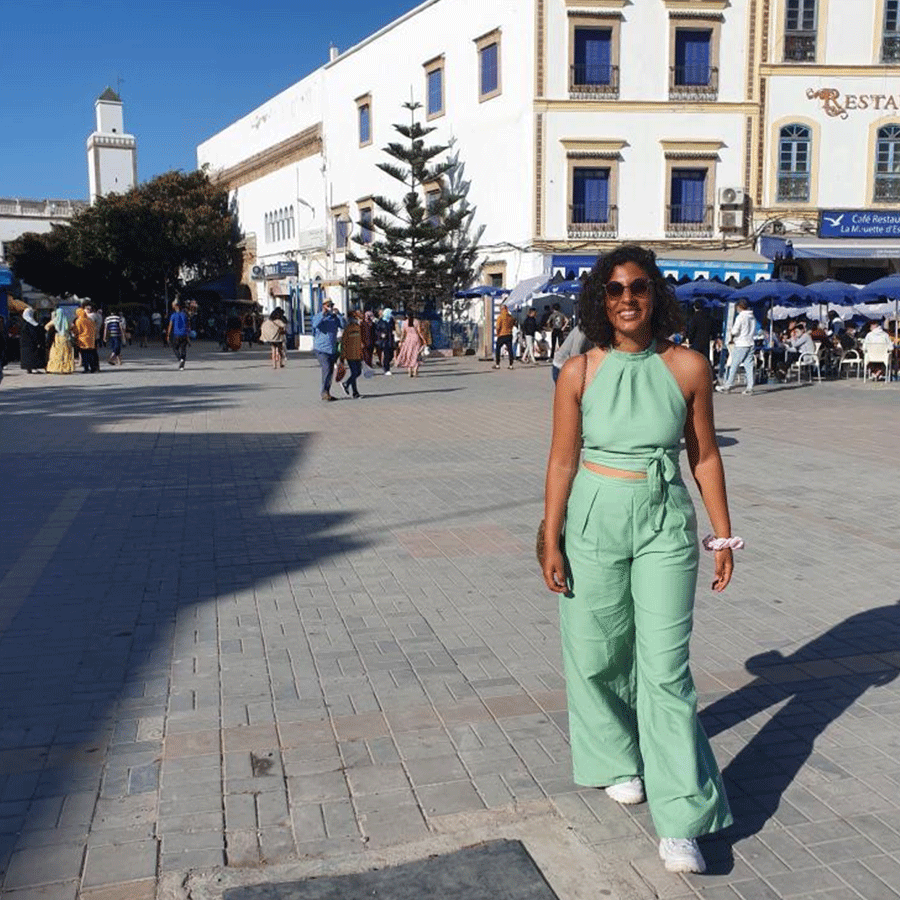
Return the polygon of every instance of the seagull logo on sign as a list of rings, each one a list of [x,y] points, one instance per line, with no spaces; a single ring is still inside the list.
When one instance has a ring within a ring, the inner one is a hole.
[[[836,217],[826,216],[828,215],[822,217],[834,228],[840,227],[840,226],[845,214],[842,214]]]

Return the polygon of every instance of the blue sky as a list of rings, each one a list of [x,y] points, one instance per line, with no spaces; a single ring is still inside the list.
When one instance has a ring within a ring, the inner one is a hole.
[[[0,197],[87,199],[86,139],[94,128],[94,102],[108,84],[115,90],[120,77],[126,130],[137,138],[139,179],[143,181],[170,169],[194,169],[197,144],[326,62],[330,42],[344,50],[417,5],[417,0],[251,0],[0,0],[0,16],[6,49],[0,80]]]

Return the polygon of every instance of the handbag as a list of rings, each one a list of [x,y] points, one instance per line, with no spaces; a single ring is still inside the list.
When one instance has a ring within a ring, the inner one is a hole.
[[[542,518],[537,529],[535,547],[536,557],[539,565],[543,570],[546,551],[546,530],[545,519]],[[585,389],[586,374],[587,364],[587,358],[586,354],[582,354],[583,360],[581,387],[579,398],[580,405]],[[564,543],[563,534],[560,534],[559,543],[559,549],[564,552]]]
[[[344,361],[340,360],[337,364],[335,371],[334,378],[337,381],[342,381],[347,373],[347,367]]]

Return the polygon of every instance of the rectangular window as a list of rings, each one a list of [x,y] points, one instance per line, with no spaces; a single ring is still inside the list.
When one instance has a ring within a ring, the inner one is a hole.
[[[359,104],[358,110],[359,130],[359,141],[360,145],[366,145],[371,143],[371,122],[370,107],[368,103]]]
[[[805,62],[814,62],[816,58],[817,18],[817,7],[816,0],[786,0],[784,51],[784,61]]]
[[[349,234],[349,227],[350,223],[344,212],[334,216],[334,223],[335,245],[336,250],[344,250],[347,246]]]
[[[711,230],[711,208],[706,205],[706,182],[708,169],[687,169],[673,168],[671,172],[670,195],[670,209],[669,222],[671,226],[691,226],[682,230],[691,231],[696,226],[704,226],[708,224]]]
[[[675,65],[673,83],[677,86],[708,86],[711,80],[710,55],[712,32],[708,30],[678,28],[675,34]]]
[[[572,179],[572,211],[571,220],[573,224],[606,224],[609,219],[609,198],[610,168],[582,168],[578,167],[573,170]]]
[[[373,210],[371,206],[360,206],[359,210],[360,220],[360,241],[365,244],[371,244],[373,237]]]
[[[441,189],[434,189],[427,191],[426,196],[427,223],[433,228],[437,228],[441,223],[440,209],[441,197]]]
[[[492,273],[489,275],[490,281],[490,286],[497,288],[504,288],[503,280],[504,282],[504,277],[502,273]]]
[[[429,119],[443,114],[444,110],[444,77],[443,67],[440,66],[429,70],[426,74],[426,89],[427,93],[426,102],[426,114]]]
[[[482,98],[494,95],[499,92],[499,44],[495,42],[482,47],[479,52],[480,78],[480,94]]]
[[[572,73],[572,84],[576,87],[599,86],[609,86],[613,83],[612,62],[612,28],[602,28],[576,27],[574,31],[574,61]]]
[[[885,18],[882,45],[882,62],[889,63],[900,63],[900,0],[885,0]]]

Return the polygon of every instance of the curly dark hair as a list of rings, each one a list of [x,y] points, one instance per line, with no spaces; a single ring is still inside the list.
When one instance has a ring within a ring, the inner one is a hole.
[[[587,338],[601,348],[608,348],[613,342],[614,330],[607,316],[605,287],[615,267],[632,262],[644,271],[652,284],[653,304],[651,327],[653,337],[660,341],[683,329],[684,317],[671,286],[666,281],[657,265],[654,253],[638,245],[623,245],[600,258],[589,274],[583,286],[579,307],[581,329]]]

